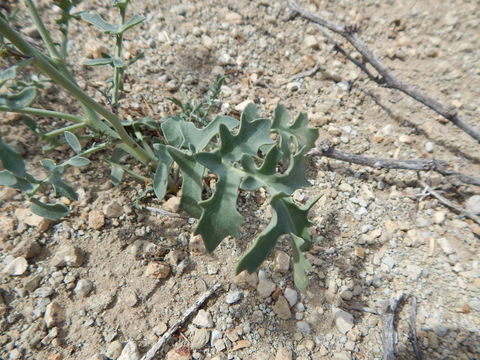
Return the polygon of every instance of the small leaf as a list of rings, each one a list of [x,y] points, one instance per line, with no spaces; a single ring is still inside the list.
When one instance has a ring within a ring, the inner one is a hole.
[[[153,178],[153,189],[158,199],[163,199],[165,196],[167,190],[170,171],[173,161],[171,157],[168,153],[164,144],[153,144],[154,153],[159,162]]]
[[[119,31],[119,26],[117,25],[111,24],[105,21],[98,13],[94,12],[95,13],[83,13],[80,15],[83,20],[97,27],[101,30],[106,33],[117,34]]]
[[[7,170],[4,170],[0,171],[0,186],[12,186],[17,183],[17,179],[13,173]]]
[[[103,58],[88,60],[83,63],[83,65],[88,66],[96,66],[109,65],[113,64],[113,62],[112,58],[108,57],[107,58]]]
[[[111,158],[107,161],[110,163],[111,167],[111,174],[110,174],[112,181],[115,186],[118,186],[121,182],[125,171],[124,171],[123,167],[119,164],[122,160],[128,156],[128,153],[117,147],[113,150],[113,152]]]
[[[139,24],[145,20],[145,19],[143,16],[136,14],[125,23],[121,26],[118,32],[118,33],[122,33],[131,28]]]
[[[23,178],[26,173],[25,169],[25,165],[22,158],[20,154],[19,154],[11,147],[3,142],[2,138],[0,136],[0,159],[5,169],[9,170],[16,175]]]
[[[31,210],[33,213],[40,216],[54,221],[59,219],[65,216],[69,215],[69,208],[62,204],[47,204],[40,201],[32,197],[31,202],[32,200]]]
[[[302,249],[305,243],[305,240],[299,237],[294,234],[290,234],[292,238],[293,246],[293,264],[294,278],[294,282],[297,288],[304,294],[309,282],[307,275],[308,270],[310,270],[311,266],[304,256]]]
[[[66,141],[70,146],[77,154],[81,152],[82,147],[76,135],[68,131],[66,131],[65,130],[64,135]]]
[[[77,200],[78,196],[75,190],[68,184],[62,179],[62,174],[64,170],[64,166],[60,165],[50,167],[49,174],[49,181],[53,187],[55,191],[56,196],[64,196],[68,198],[73,201]]]
[[[12,66],[8,68],[0,71],[0,87],[2,87],[7,81],[15,79],[16,75],[16,66]]]
[[[64,163],[75,167],[81,167],[86,166],[90,164],[90,160],[87,158],[80,156],[77,156],[73,157]]]
[[[35,100],[36,94],[36,87],[26,87],[19,92],[11,94],[10,93],[0,94],[0,104],[5,106],[12,110],[18,110],[28,106]]]

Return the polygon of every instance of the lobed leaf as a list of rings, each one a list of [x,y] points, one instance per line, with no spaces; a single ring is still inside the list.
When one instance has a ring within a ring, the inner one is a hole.
[[[31,211],[35,214],[40,216],[54,221],[59,219],[65,216],[69,215],[69,208],[62,204],[47,204],[40,201],[34,198],[31,199],[32,204],[31,207]]]

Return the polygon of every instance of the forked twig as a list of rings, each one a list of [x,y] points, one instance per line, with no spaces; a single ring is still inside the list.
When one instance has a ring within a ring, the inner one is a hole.
[[[396,78],[387,67],[382,64],[356,35],[357,30],[355,26],[346,26],[340,25],[308,11],[299,6],[295,0],[288,0],[291,9],[304,18],[316,24],[326,28],[346,39],[362,56],[364,61],[368,63],[378,72],[379,76],[375,76],[370,72],[366,70],[365,64],[358,61],[353,61],[353,63],[366,73],[369,78],[378,84],[388,88],[399,90],[412,98],[428,107],[457,126],[480,143],[480,130],[474,127],[458,114],[458,109],[450,105],[445,105],[421,92],[414,87]],[[345,55],[347,52],[341,48],[339,44],[335,42],[335,47]],[[352,60],[352,56],[347,56],[348,60]]]
[[[417,302],[416,297],[412,297],[411,312],[409,320],[409,334],[408,339],[412,345],[417,360],[424,360],[424,356],[420,348],[416,329],[416,314]]]
[[[449,200],[434,190],[427,184],[423,181],[419,179],[419,182],[426,190],[429,194],[433,196],[442,203],[448,207],[452,208],[453,209],[462,215],[466,216],[480,225],[480,217],[471,213],[459,205]]]
[[[328,141],[324,141],[320,145],[309,152],[309,155],[323,156],[334,159],[381,169],[401,169],[419,171],[434,171],[444,176],[450,177],[466,184],[480,186],[480,177],[471,176],[447,169],[447,164],[443,161],[432,159],[398,160],[368,157],[343,152],[335,149]]]
[[[216,283],[199,297],[192,306],[187,309],[183,314],[162,336],[155,345],[153,345],[145,355],[140,360],[152,360],[156,355],[162,347],[180,327],[187,321],[189,317],[201,307],[209,297],[210,297],[219,289],[221,285],[220,283]]]

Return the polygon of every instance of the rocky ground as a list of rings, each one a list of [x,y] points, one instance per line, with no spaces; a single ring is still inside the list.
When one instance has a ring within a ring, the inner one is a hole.
[[[415,172],[375,170],[324,159],[312,159],[308,177],[313,186],[295,194],[296,201],[304,202],[316,195],[322,196],[310,212],[318,242],[307,256],[313,265],[307,294],[300,294],[293,285],[288,242],[280,242],[278,249],[256,274],[233,276],[235,263],[252,238],[268,221],[268,211],[260,196],[241,194],[239,207],[248,220],[238,241],[226,240],[214,254],[206,254],[199,239],[191,235],[195,225],[194,219],[164,217],[133,208],[144,185],[129,180],[117,188],[109,182],[109,168],[98,161],[84,169],[70,171],[66,178],[73,183],[81,196],[69,218],[55,224],[30,214],[25,196],[7,188],[0,189],[0,359],[139,359],[202,293],[217,281],[223,286],[159,354],[159,359],[299,359],[382,359],[382,328],[380,316],[352,308],[382,309],[384,302],[400,292],[418,298],[417,327],[421,347],[428,359],[480,359],[480,297],[479,226],[447,209],[432,197],[422,197]],[[155,1],[133,1],[132,11],[146,16],[146,22],[126,37],[126,58],[143,51],[146,56],[129,69],[121,112],[137,118],[148,114],[158,120],[173,110],[166,98],[185,92],[201,98],[219,73],[228,77],[223,87],[221,112],[236,116],[246,101],[255,102],[266,116],[280,101],[293,113],[308,112],[312,126],[320,128],[320,140],[330,139],[338,148],[351,153],[392,158],[432,157],[449,161],[460,171],[473,175],[480,173],[479,145],[455,127],[399,93],[377,87],[341,55],[335,53],[323,33],[299,17],[290,20],[286,1]],[[371,0],[362,2],[313,0],[302,4],[335,21],[359,25],[360,37],[395,74],[440,99],[452,103],[479,128],[480,94],[480,4],[464,0],[441,2],[431,0],[394,2]],[[79,22],[72,25],[71,62],[82,84],[100,101],[108,72],[82,67],[81,61],[113,46],[112,39]],[[26,127],[18,125],[14,116],[1,114],[1,136],[23,153],[32,172],[37,172],[42,147]],[[451,184],[436,174],[420,174],[454,200],[480,214],[477,188]],[[411,296],[399,310],[399,359],[415,358],[407,338]],[[46,107],[66,110],[70,102],[53,88],[38,101]],[[107,18],[115,18],[111,9],[86,0],[78,9],[96,9]],[[163,203],[152,199],[149,205],[175,211],[179,207],[176,196]],[[56,16],[48,1],[39,1],[42,15],[51,22]],[[290,79],[295,75],[319,64],[321,70],[308,78]],[[48,119],[39,119],[43,127],[56,126]],[[50,154],[61,159],[66,151]]]

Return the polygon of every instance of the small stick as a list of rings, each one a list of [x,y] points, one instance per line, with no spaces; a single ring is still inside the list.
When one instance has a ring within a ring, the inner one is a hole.
[[[424,186],[426,190],[428,193],[436,198],[442,203],[448,207],[449,207],[455,210],[461,214],[471,219],[480,225],[480,217],[473,214],[469,212],[459,205],[439,194],[438,192],[434,190],[427,184],[423,181],[419,180],[420,185]]]
[[[397,356],[397,352],[396,348],[397,342],[397,333],[395,327],[396,314],[399,307],[405,296],[403,293],[398,296],[391,298],[385,310],[381,315],[382,320],[383,324],[383,334],[382,338],[384,347],[384,353],[383,360],[395,360]]]
[[[180,327],[187,321],[189,317],[201,307],[209,297],[210,297],[219,289],[221,285],[220,283],[216,283],[199,297],[192,306],[187,309],[183,314],[180,319],[176,321],[158,341],[155,345],[152,346],[149,350],[140,360],[152,360],[156,355],[162,347]]]
[[[480,186],[480,178],[478,177],[467,175],[451,170],[447,170],[446,166],[447,164],[443,161],[432,159],[400,160],[395,160],[380,158],[367,157],[343,152],[335,149],[328,141],[324,141],[316,148],[312,149],[309,153],[309,155],[323,156],[334,159],[376,168],[401,169],[420,171],[434,171],[442,175],[454,178],[466,184],[475,185]]]
[[[145,209],[152,212],[158,213],[162,215],[179,218],[189,218],[185,216],[184,216],[174,213],[167,211],[162,209],[145,206],[144,209]]]
[[[424,360],[424,356],[421,350],[419,345],[418,340],[416,329],[416,314],[417,302],[416,297],[412,297],[411,314],[410,313],[409,324],[409,334],[408,339],[412,345],[417,360]]]
[[[319,65],[317,63],[312,69],[298,73],[289,78],[287,82],[283,83],[285,84],[296,80],[301,79],[305,77],[310,77],[317,73],[320,69]]]
[[[344,26],[328,20],[299,6],[295,0],[287,0],[290,8],[304,18],[333,32],[341,36],[349,42],[362,56],[365,62],[368,62],[376,71],[380,75],[376,76],[367,71],[366,73],[369,78],[378,84],[382,86],[400,91],[417,101],[428,107],[464,131],[478,142],[480,142],[480,130],[474,127],[458,114],[458,109],[452,106],[443,104],[437,100],[432,98],[408,84],[395,77],[392,73],[367,47],[364,42],[359,39],[356,34],[357,30],[356,26]],[[366,68],[365,65],[357,61],[352,62],[364,72]],[[337,42],[334,47],[344,54],[346,53]],[[351,60],[351,57],[346,57]]]

